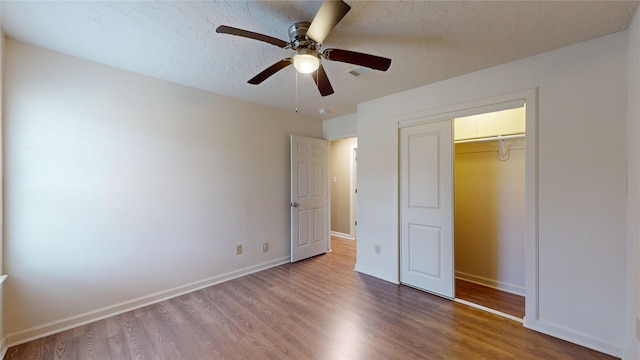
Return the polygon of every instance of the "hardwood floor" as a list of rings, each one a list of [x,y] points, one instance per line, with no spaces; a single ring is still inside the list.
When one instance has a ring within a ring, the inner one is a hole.
[[[11,348],[4,359],[311,359],[608,359],[612,357],[526,329],[520,323],[407,287],[395,285],[354,271],[355,255],[355,241],[333,239],[333,252],[296,263],[284,265],[236,279],[153,305]]]
[[[461,280],[456,279],[456,285],[455,294],[456,298],[468,301],[482,306],[508,314],[521,319],[525,316],[525,299],[524,297],[508,293],[484,286]]]

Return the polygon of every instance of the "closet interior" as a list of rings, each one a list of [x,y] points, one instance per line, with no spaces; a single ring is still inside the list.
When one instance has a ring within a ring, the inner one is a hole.
[[[525,107],[454,119],[455,158],[454,163],[454,217],[456,298],[486,308],[520,319],[524,318],[525,288],[524,253],[525,227]]]

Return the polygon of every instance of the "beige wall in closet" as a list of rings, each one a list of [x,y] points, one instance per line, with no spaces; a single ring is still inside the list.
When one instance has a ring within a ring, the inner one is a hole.
[[[509,158],[503,161],[498,158],[499,141],[462,143],[456,144],[455,161],[455,242],[456,277],[461,279],[478,283],[524,296],[524,280],[525,194],[525,162],[524,139],[504,140],[509,149]]]
[[[352,146],[357,146],[357,137],[344,139],[331,142],[330,174],[331,188],[331,231],[345,235],[350,235],[350,218],[351,196],[350,190],[351,182],[351,170]]]

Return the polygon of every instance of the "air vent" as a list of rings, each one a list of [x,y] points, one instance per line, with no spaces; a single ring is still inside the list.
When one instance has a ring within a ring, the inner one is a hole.
[[[358,66],[347,72],[350,74],[356,77],[358,77],[366,74],[372,71],[372,69],[367,67],[362,66]]]

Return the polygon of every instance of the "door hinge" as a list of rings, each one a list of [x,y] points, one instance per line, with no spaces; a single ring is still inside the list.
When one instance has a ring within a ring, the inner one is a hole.
[[[355,225],[357,226],[357,221],[355,221]]]

